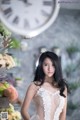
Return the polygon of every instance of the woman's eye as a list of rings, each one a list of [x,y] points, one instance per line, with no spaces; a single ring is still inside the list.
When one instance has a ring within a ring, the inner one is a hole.
[[[46,63],[42,64],[45,66],[48,66],[48,64]]]
[[[49,64],[44,64],[44,66],[47,66]]]
[[[54,64],[51,65],[54,66]]]

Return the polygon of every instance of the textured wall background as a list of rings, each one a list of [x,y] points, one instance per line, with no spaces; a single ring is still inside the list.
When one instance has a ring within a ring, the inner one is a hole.
[[[28,85],[32,79],[33,81],[33,73],[34,59],[35,61],[34,55],[36,54],[37,56],[38,52],[38,49],[42,46],[44,46],[49,50],[55,46],[57,46],[62,50],[66,49],[69,46],[73,44],[77,46],[80,46],[80,11],[76,10],[69,10],[61,9],[58,17],[54,24],[47,30],[43,33],[36,37],[29,39],[24,39],[22,40],[19,36],[18,38],[19,40],[24,41],[28,44],[28,47],[26,51],[19,50],[15,51],[17,50],[10,50],[10,54],[11,52],[13,53],[14,51],[14,56],[16,56],[19,60],[21,64],[21,67],[16,68],[15,71],[13,71],[15,75],[22,77],[22,78],[25,83],[25,80]],[[19,89],[23,89],[25,88],[21,88]],[[25,85],[26,87],[26,84]]]
[[[17,90],[19,91],[19,94],[22,100],[24,98],[25,94],[26,91],[28,86],[33,79],[33,75],[34,65],[35,58],[34,55],[36,55],[37,56],[39,51],[37,50],[42,46],[44,46],[49,50],[55,46],[58,46],[61,50],[65,50],[68,47],[73,44],[77,46],[78,48],[80,45],[80,11],[78,10],[73,10],[61,9],[58,17],[53,25],[47,30],[43,33],[36,37],[29,39],[25,40],[27,39],[20,40],[22,39],[19,37],[17,38],[21,41],[25,41],[28,45],[28,47],[26,51],[18,50],[19,51],[14,50],[10,50],[10,52],[14,52],[14,56],[16,56],[19,60],[21,64],[21,66],[16,68],[14,68],[13,72],[16,77],[21,77],[22,79],[22,83],[17,86]]]

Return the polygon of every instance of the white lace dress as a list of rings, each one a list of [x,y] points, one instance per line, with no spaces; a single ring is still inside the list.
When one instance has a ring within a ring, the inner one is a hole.
[[[65,100],[65,98],[61,96],[60,95],[59,93],[61,92],[58,90],[54,92],[54,93],[48,90],[43,87],[40,87],[38,90],[36,95],[35,95],[33,100],[34,100],[36,108],[36,114],[32,116],[30,120],[59,120],[60,113],[61,113],[64,106]]]

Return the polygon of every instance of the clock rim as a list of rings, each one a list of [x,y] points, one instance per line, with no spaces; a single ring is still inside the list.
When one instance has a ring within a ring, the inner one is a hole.
[[[12,25],[11,25],[5,20],[7,19],[4,19],[3,15],[0,11],[0,19],[3,24],[12,32],[22,36],[25,36],[27,38],[31,38],[36,36],[48,29],[52,24],[52,22],[53,24],[56,19],[58,15],[60,7],[60,2],[59,4],[58,0],[55,0],[55,7],[54,11],[53,11],[51,16],[47,22],[42,26],[33,30],[29,31],[18,29],[17,29],[14,27],[13,29]],[[0,6],[0,10],[1,12],[1,8]],[[25,33],[25,31],[26,31],[26,32]]]

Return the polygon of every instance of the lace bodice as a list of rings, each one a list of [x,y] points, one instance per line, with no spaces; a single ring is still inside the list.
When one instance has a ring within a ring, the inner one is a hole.
[[[37,112],[36,110],[36,115],[35,115],[30,119],[33,120],[59,120],[60,113],[61,113],[64,106],[65,100],[65,98],[61,96],[60,95],[60,91],[58,90],[53,93],[54,92],[51,92],[43,87],[40,87],[37,91],[36,95],[35,95],[33,100],[35,103],[36,108]]]

